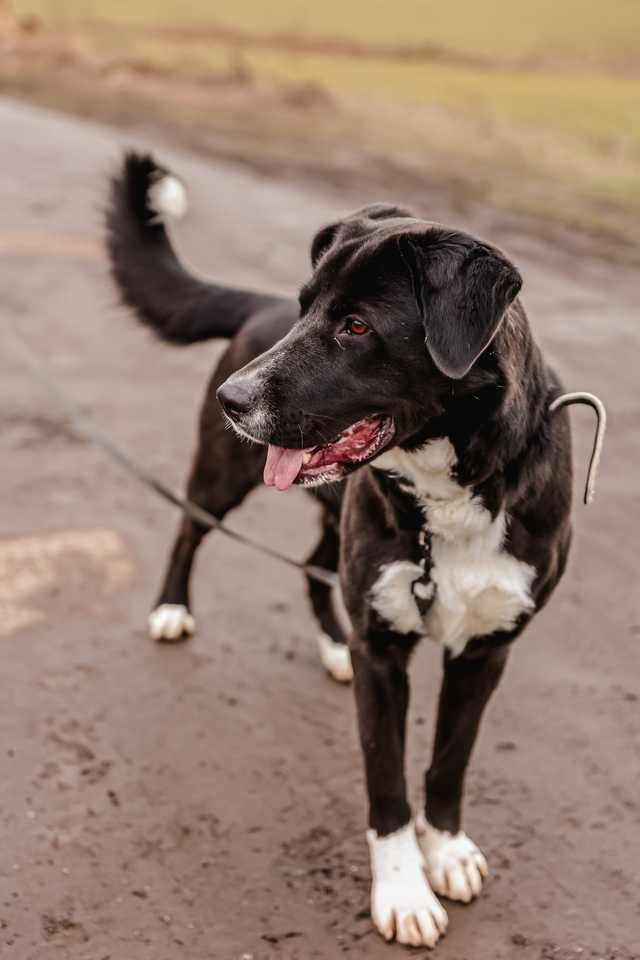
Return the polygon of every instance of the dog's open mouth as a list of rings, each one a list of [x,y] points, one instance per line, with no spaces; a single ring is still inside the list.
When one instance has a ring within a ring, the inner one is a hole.
[[[339,480],[345,475],[347,465],[358,465],[369,460],[386,446],[393,436],[395,428],[391,418],[378,415],[361,419],[347,428],[331,442],[324,445],[303,449],[282,448],[269,443],[264,473],[265,485],[273,486],[282,491],[286,490],[295,482],[305,485],[312,485]]]

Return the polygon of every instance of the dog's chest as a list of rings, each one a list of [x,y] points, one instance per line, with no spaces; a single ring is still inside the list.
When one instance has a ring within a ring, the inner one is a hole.
[[[533,608],[530,590],[535,571],[533,567],[515,558],[504,546],[507,518],[502,512],[495,519],[470,490],[459,485],[451,475],[456,462],[454,449],[447,439],[432,441],[415,454],[393,449],[375,463],[403,477],[423,508],[430,546],[420,565],[405,560],[383,565],[371,591],[371,603],[375,610],[394,630],[427,636],[449,649],[454,655],[460,653],[471,638],[512,628],[521,614]]]

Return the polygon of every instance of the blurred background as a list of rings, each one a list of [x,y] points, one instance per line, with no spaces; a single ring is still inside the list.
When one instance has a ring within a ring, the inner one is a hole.
[[[330,681],[320,666],[304,583],[297,573],[213,535],[202,545],[191,586],[197,633],[187,644],[153,644],[146,628],[178,521],[174,512],[69,429],[42,376],[145,468],[178,490],[185,485],[205,383],[226,344],[215,341],[180,350],[159,344],[118,303],[102,244],[109,183],[126,147],[151,151],[186,184],[191,208],[172,233],[181,256],[218,281],[292,295],[309,274],[309,244],[319,226],[375,200],[402,201],[423,215],[478,234],[506,249],[523,273],[525,299],[537,340],[569,390],[596,391],[608,405],[609,425],[594,506],[582,508],[581,495],[593,433],[591,411],[572,409],[575,462],[575,538],[569,569],[553,598],[516,645],[505,679],[489,709],[468,775],[466,829],[488,856],[492,877],[476,905],[449,907],[450,929],[435,956],[443,960],[638,960],[639,877],[636,844],[640,814],[640,597],[637,556],[640,533],[640,465],[638,277],[640,258],[640,3],[636,0],[495,0],[436,3],[431,0],[154,0],[0,0],[0,641],[4,682],[0,706],[0,955],[16,960],[389,960],[409,955],[374,935],[369,917],[366,803],[351,691]],[[318,540],[315,506],[299,489],[282,494],[261,487],[228,519],[229,525],[302,560]],[[427,641],[414,656],[407,778],[416,804],[430,751],[442,656]]]
[[[487,203],[499,210],[522,214],[551,226],[579,227],[628,255],[639,240],[632,226],[640,211],[640,5],[634,0],[563,0],[462,2],[444,4],[429,0],[327,0],[321,4],[252,0],[186,0],[91,2],[87,0],[2,0],[0,83],[8,90],[63,109],[125,125],[170,126],[174,137],[208,155],[233,159],[272,175],[316,178],[331,182],[366,181],[374,190],[421,196],[427,187],[446,192],[449,204]]]

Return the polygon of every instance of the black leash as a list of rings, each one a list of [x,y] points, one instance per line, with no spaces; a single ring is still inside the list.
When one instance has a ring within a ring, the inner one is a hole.
[[[57,385],[43,371],[43,364],[36,356],[22,336],[12,328],[11,332],[23,355],[35,379],[43,385],[55,399],[65,418],[61,422],[68,434],[78,440],[91,443],[102,449],[112,461],[116,462],[128,473],[167,502],[180,509],[196,522],[208,530],[217,530],[228,538],[302,572],[308,577],[329,587],[336,587],[339,583],[338,574],[312,564],[297,561],[286,555],[229,528],[215,516],[187,498],[180,495],[143,468],[109,438],[95,428],[88,419],[72,407]]]

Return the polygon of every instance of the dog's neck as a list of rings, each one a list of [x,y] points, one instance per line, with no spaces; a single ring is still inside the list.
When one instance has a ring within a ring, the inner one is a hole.
[[[555,382],[534,340],[523,308],[517,301],[506,317],[494,341],[465,382],[457,385],[441,416],[432,419],[406,446],[394,448],[375,460],[375,467],[391,473],[405,490],[411,490],[417,499],[422,502],[452,500],[476,490],[481,494],[491,512],[496,513],[508,487],[517,484],[522,468],[544,433],[549,396]]]
[[[447,437],[428,440],[417,449],[409,450],[396,447],[382,454],[373,464],[376,468],[392,474],[396,479],[401,489],[412,494],[419,502],[444,501],[453,499],[460,495],[460,484],[454,479],[457,460],[454,448]]]

